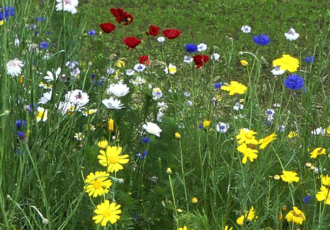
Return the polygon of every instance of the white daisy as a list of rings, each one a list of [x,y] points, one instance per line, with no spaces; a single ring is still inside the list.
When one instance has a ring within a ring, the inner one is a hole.
[[[137,64],[134,66],[134,70],[137,72],[143,72],[145,70],[146,66],[143,64]]]
[[[65,100],[79,106],[80,107],[86,105],[89,101],[89,97],[87,93],[82,90],[78,89],[72,91],[70,91],[69,90],[65,96]]]
[[[109,109],[116,109],[116,110],[120,109],[125,108],[123,105],[122,103],[121,105],[121,101],[113,98],[113,97],[108,98],[110,99],[106,99],[102,100],[102,103]]]
[[[142,126],[143,129],[150,134],[160,137],[160,134],[162,131],[158,125],[154,123],[150,122],[148,122]]]
[[[251,27],[247,25],[243,25],[241,28],[242,32],[245,33],[251,33]]]
[[[42,121],[46,121],[47,119],[48,110],[43,108],[44,107],[38,107],[37,112],[38,112],[37,115],[37,122]]]
[[[59,4],[56,5],[56,11],[61,11],[63,10],[69,12],[73,14],[77,13],[76,7],[78,6],[78,0],[57,0],[55,1]]]
[[[78,141],[82,141],[84,139],[84,135],[80,132],[78,134],[77,132],[74,136],[74,138],[78,140]]]
[[[167,65],[164,70],[164,71],[167,75],[169,73],[173,75],[177,72],[177,67],[170,63],[168,68]]]
[[[21,67],[25,66],[24,65],[23,62],[16,58],[14,59],[9,61],[6,66],[7,66],[7,74],[13,77],[16,77],[20,75],[22,71]]]
[[[55,79],[53,73],[51,71],[47,71],[47,76],[44,77],[45,80],[47,80],[47,82],[57,80],[59,76],[60,72],[61,74],[61,69],[60,67],[56,70],[55,75]]]
[[[58,107],[57,105],[58,112],[62,114],[63,115],[64,115],[70,112],[74,112],[74,111],[78,110],[78,107],[72,103],[67,101],[63,102],[61,102],[63,101],[59,102]],[[83,109],[84,109],[84,107],[80,108]]]
[[[51,100],[52,95],[52,91],[48,91],[50,92],[43,93],[43,95],[38,102],[38,104],[45,104],[49,101]]]
[[[289,29],[288,33],[284,33],[284,34],[286,38],[286,39],[291,41],[296,40],[299,36],[298,32],[297,34],[296,31],[292,28],[290,29]]]
[[[221,122],[219,122],[216,126],[216,128],[217,132],[224,133],[226,133],[228,130],[230,126],[229,125],[229,124]]]
[[[109,88],[107,89],[107,93],[109,94],[111,93],[118,97],[121,97],[126,96],[129,92],[129,87],[125,84],[120,83],[118,84],[111,84]]]

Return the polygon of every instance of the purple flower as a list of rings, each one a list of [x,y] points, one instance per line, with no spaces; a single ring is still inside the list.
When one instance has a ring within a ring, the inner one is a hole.
[[[308,195],[303,198],[303,202],[304,204],[308,204],[309,201],[312,197],[309,195]]]
[[[263,34],[259,35],[261,36],[256,36],[256,35],[253,37],[253,41],[257,44],[262,46],[264,45],[268,45],[270,41],[270,39],[267,35]]]
[[[147,144],[150,143],[150,138],[146,137],[143,137],[142,139],[142,143],[143,142]]]
[[[304,87],[304,79],[302,77],[295,74],[288,76],[285,80],[284,82],[285,86],[286,87],[293,90],[298,90]]]
[[[45,49],[47,49],[49,45],[49,43],[44,41],[40,43],[40,48]]]
[[[304,58],[307,64],[309,64],[313,62],[314,62],[314,58],[311,54],[311,56],[305,57]]]
[[[26,125],[26,121],[24,120],[16,120],[16,128],[19,129],[24,126]]]
[[[221,89],[222,85],[222,83],[215,83],[214,86],[216,89]]]
[[[95,30],[90,30],[86,33],[91,36],[95,36],[96,34]]]

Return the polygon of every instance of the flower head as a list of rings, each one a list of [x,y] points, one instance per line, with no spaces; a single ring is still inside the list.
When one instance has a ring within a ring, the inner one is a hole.
[[[252,206],[249,211],[245,211],[245,215],[241,215],[237,220],[236,222],[239,226],[243,226],[245,219],[251,221],[252,221],[258,218],[259,217],[255,215],[254,207]]]
[[[86,105],[89,101],[89,97],[87,93],[82,90],[78,89],[72,91],[68,91],[66,95],[65,96],[66,101],[70,102],[80,107]]]
[[[309,64],[313,62],[314,62],[314,56],[311,55],[311,56],[304,57],[305,60],[307,64]]]
[[[290,171],[282,171],[283,175],[282,173],[281,177],[284,182],[292,183],[293,182],[299,182],[299,179],[301,178],[298,177],[296,172]]]
[[[253,41],[257,44],[262,46],[264,45],[268,45],[270,43],[270,39],[267,35],[263,34],[259,35],[261,36],[256,36],[256,34],[253,38]]]
[[[112,97],[108,98],[110,99],[106,99],[102,100],[102,104],[104,105],[109,109],[113,109],[118,110],[126,107],[123,106],[123,104],[121,104],[121,101],[117,99],[115,99]]]
[[[302,222],[306,220],[306,218],[303,212],[296,207],[293,207],[293,210],[289,212],[286,216],[287,217],[285,217],[288,222],[293,222],[297,224],[302,224]]]
[[[284,81],[285,87],[286,87],[293,90],[298,90],[304,87],[304,79],[302,77],[295,74],[288,76]]]
[[[204,120],[203,123],[203,128],[208,128],[210,126],[211,122],[208,120]]]
[[[157,36],[159,32],[160,27],[157,27],[153,25],[152,24],[149,28],[149,31],[146,32],[147,35],[150,35]]]
[[[96,224],[101,223],[101,226],[107,226],[105,225],[109,222],[112,224],[116,223],[120,218],[119,214],[121,213],[120,207],[122,206],[120,205],[116,205],[116,203],[110,203],[110,201],[109,200],[105,200],[104,202],[98,205],[94,212],[96,215],[92,218],[94,219]]]
[[[319,201],[324,201],[325,204],[330,205],[330,189],[324,186],[321,186],[320,190],[316,195],[316,199]]]
[[[230,85],[223,85],[221,88],[222,90],[229,91],[229,95],[233,95],[237,93],[238,94],[244,94],[247,89],[248,88],[244,85],[236,81],[231,81]]]
[[[52,72],[50,71],[45,72],[47,73],[47,76],[44,76],[44,79],[48,81],[46,82],[57,80],[61,72],[61,68],[59,66],[55,73],[55,78]]]
[[[246,66],[248,65],[248,62],[245,60],[240,60],[241,65],[245,67]]]
[[[311,157],[312,158],[316,158],[321,155],[325,155],[326,153],[326,149],[322,148],[318,147],[320,148],[316,148],[310,153]]]
[[[275,69],[271,70],[272,74],[275,76],[281,75],[285,73],[285,70],[280,69],[280,66],[276,66]]]
[[[291,41],[296,40],[299,36],[298,32],[297,34],[296,31],[292,28],[286,33],[284,33],[284,34],[286,38],[286,39]]]
[[[110,173],[97,171],[98,172],[92,173],[90,173],[85,180],[86,185],[85,186],[84,188],[90,197],[91,196],[95,197],[100,196],[109,192],[109,189],[112,184],[111,180],[107,178],[109,178],[109,174]]]
[[[108,145],[108,141],[106,140],[102,141],[100,141],[98,142],[98,146],[103,149],[106,149]]]
[[[96,34],[95,30],[90,30],[86,32],[88,33],[87,34],[91,36],[95,36]]]
[[[104,23],[100,24],[100,26],[105,33],[111,33],[114,29],[115,31],[116,26],[114,24],[110,23]]]
[[[121,82],[118,84],[111,84],[109,88],[107,89],[107,93],[111,93],[118,97],[122,97],[127,95],[128,94],[130,89],[129,88],[126,84],[122,84]]]
[[[242,143],[256,145],[259,143],[256,139],[255,135],[258,133],[252,130],[244,129],[239,129],[240,133],[236,136],[237,141],[238,139],[238,144],[244,144]]]
[[[260,140],[259,139],[259,144],[261,144],[260,147],[260,149],[263,149],[270,143],[274,140],[276,140],[277,135],[274,133],[270,135]]]
[[[85,136],[80,132],[76,133],[75,132],[74,138],[78,140],[78,141],[82,141],[83,140]]]
[[[169,73],[173,75],[177,72],[177,67],[174,65],[170,63],[169,66],[170,67],[165,67],[164,71],[167,75]]]
[[[160,88],[153,88],[152,93],[153,99],[156,100],[157,100],[163,96],[163,94]]]
[[[146,66],[147,65],[142,64],[138,63],[140,64],[136,64],[134,67],[134,70],[137,72],[143,72],[145,70]]]
[[[310,199],[313,198],[309,195],[308,195],[303,198],[303,202],[304,204],[308,204]]]
[[[56,5],[56,11],[63,11],[61,10],[69,12],[73,14],[77,13],[76,7],[78,6],[78,0],[57,0],[55,1],[59,4]]]
[[[180,35],[181,33],[182,32],[176,29],[165,29],[167,30],[163,30],[162,33],[164,36],[170,39],[174,39]]]
[[[38,107],[37,110],[38,114],[37,112],[37,122],[41,121],[45,121],[49,118],[47,118],[48,110],[43,108],[44,107]]]
[[[137,38],[133,37],[127,37],[122,41],[128,46],[127,50],[131,48],[134,48],[141,43],[141,40]]]
[[[7,70],[7,74],[13,77],[16,77],[20,75],[22,71],[21,67],[25,66],[24,65],[23,62],[19,60],[16,57],[15,59],[11,60],[6,64]]]
[[[148,122],[141,127],[147,132],[153,135],[160,137],[160,134],[162,131],[158,125],[154,123],[150,122]]]
[[[273,61],[273,66],[275,67],[279,66],[280,69],[286,71],[293,72],[297,71],[297,70],[299,66],[299,60],[296,58],[289,56],[291,55],[284,55],[286,54],[282,55],[282,58],[277,59]]]
[[[288,138],[292,138],[298,136],[298,133],[294,131],[292,131],[288,134]]]
[[[228,130],[230,126],[229,125],[229,124],[221,122],[217,124],[216,127],[217,132],[224,133],[226,133]]]
[[[218,61],[220,57],[221,56],[217,53],[214,53],[210,56],[211,60],[216,61]]]
[[[258,156],[257,154],[258,152],[258,150],[255,150],[247,147],[247,146],[244,142],[243,144],[237,147],[237,150],[243,154],[244,156],[241,163],[246,164],[248,158],[252,163]]]
[[[195,53],[196,52],[198,48],[196,44],[190,43],[188,44],[186,44],[185,47],[186,51],[190,53]]]
[[[204,43],[199,43],[201,44],[197,45],[197,48],[198,52],[203,52],[207,50],[207,45]]]
[[[251,27],[247,25],[243,25],[241,28],[242,32],[245,33],[251,33]]]
[[[198,69],[203,66],[203,65],[209,61],[209,57],[206,55],[197,55],[193,57],[195,64],[197,68]]]
[[[140,56],[139,61],[140,63],[146,65],[147,67],[150,63],[149,56],[147,55],[142,55],[144,56]]]
[[[123,168],[122,164],[126,164],[129,160],[128,157],[130,157],[126,154],[127,155],[120,155],[122,151],[122,147],[112,146],[107,146],[106,151],[102,150],[98,151],[100,152],[100,155],[98,155],[99,163],[102,165],[107,167],[107,171],[113,173],[111,172],[116,172],[123,169]]]

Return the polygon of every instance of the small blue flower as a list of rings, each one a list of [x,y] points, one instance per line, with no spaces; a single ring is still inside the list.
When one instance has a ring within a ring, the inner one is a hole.
[[[200,129],[202,129],[203,128],[203,124],[201,124],[197,127]]]
[[[50,31],[46,31],[46,35],[50,36],[49,35],[52,33]]]
[[[144,150],[141,156],[141,159],[143,159],[148,155],[146,150]]]
[[[36,25],[32,24],[28,26],[30,27],[29,28],[32,30],[36,28]]]
[[[314,62],[314,58],[312,55],[304,58],[307,64],[309,64],[313,62]]]
[[[47,49],[49,45],[49,43],[44,41],[40,43],[40,48],[45,49]]]
[[[36,37],[38,36],[38,32],[37,29],[34,33]]]
[[[222,83],[215,83],[214,86],[216,89],[221,89],[222,85]]]
[[[304,204],[308,204],[309,201],[312,197],[309,195],[308,195],[303,198],[303,202]]]
[[[97,83],[98,87],[100,87],[104,84],[103,83],[101,80],[97,82],[99,83],[98,84]]]
[[[262,46],[264,45],[268,45],[270,43],[270,39],[267,35],[263,34],[259,35],[261,36],[256,36],[256,34],[253,38],[253,41],[257,44]]]
[[[27,136],[24,134],[24,132],[19,131],[18,134],[19,139],[23,139]]]
[[[142,139],[142,143],[143,142],[147,144],[150,143],[150,138],[146,137],[143,137]]]
[[[91,36],[95,36],[96,34],[95,30],[90,30],[86,33]]]
[[[302,77],[295,74],[288,76],[285,80],[284,82],[285,86],[286,87],[293,90],[298,90],[304,87],[304,79]]]
[[[26,125],[26,121],[24,120],[16,120],[16,128],[19,129],[24,126]]]
[[[187,52],[191,53],[195,53],[196,52],[198,48],[196,44],[190,43],[186,45],[185,44],[185,48]]]

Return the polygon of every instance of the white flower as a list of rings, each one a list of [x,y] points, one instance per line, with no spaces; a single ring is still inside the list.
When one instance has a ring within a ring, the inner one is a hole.
[[[163,96],[162,92],[160,88],[153,88],[152,93],[153,99],[156,100],[157,100]]]
[[[284,74],[285,71],[281,69],[280,70],[280,66],[276,66],[275,69],[274,69],[271,71],[274,76],[275,74],[275,76]]]
[[[111,93],[118,97],[122,97],[127,95],[129,92],[129,88],[126,84],[122,84],[121,82],[118,84],[111,84],[109,88],[107,89],[107,93]]]
[[[146,82],[145,79],[142,78],[138,76],[139,77],[136,77],[135,81],[134,79],[130,79],[130,81],[129,82],[135,85],[140,85],[145,83]]]
[[[201,44],[197,45],[197,51],[199,52],[203,52],[207,50],[207,45],[204,43],[199,43]]]
[[[20,42],[17,34],[16,33],[15,38],[14,45],[17,46],[19,46]]]
[[[44,79],[48,81],[46,82],[57,80],[61,72],[61,68],[60,67],[56,70],[55,75],[55,79],[53,73],[50,71],[45,72],[47,73],[47,76],[44,76]]]
[[[78,0],[57,0],[55,1],[59,4],[56,5],[56,11],[61,11],[63,10],[69,12],[73,14],[77,13],[77,11],[75,7],[79,6],[78,5]]]
[[[210,60],[218,61],[220,57],[221,56],[217,53],[213,53],[210,58],[212,59]]]
[[[160,137],[160,134],[162,131],[158,125],[154,123],[150,122],[148,122],[142,126],[143,129],[150,134]]]
[[[242,32],[245,33],[251,33],[251,27],[247,25],[243,25],[241,28]]]
[[[165,102],[158,102],[157,105],[157,107],[161,109],[163,111],[167,110],[168,106]]]
[[[48,110],[43,108],[44,107],[38,107],[37,112],[38,112],[37,115],[37,122],[42,121],[46,121],[47,119]]]
[[[267,109],[265,113],[267,116],[274,116],[275,115],[275,111],[272,109]]]
[[[244,108],[243,104],[241,104],[238,102],[236,102],[233,108],[234,110],[239,111],[237,110],[242,110]]]
[[[40,82],[38,86],[44,89],[52,89],[52,85],[49,85],[49,86],[46,84],[42,82]]]
[[[63,102],[61,101],[57,107],[59,113],[61,113],[63,115],[67,114],[69,112],[74,112],[74,111],[79,109],[79,106],[77,106],[72,103],[67,101]],[[81,107],[81,109],[84,109],[84,107]]]
[[[82,141],[84,139],[84,135],[80,132],[78,134],[77,132],[74,136],[74,139],[75,137],[78,141]]]
[[[184,91],[184,96],[189,97],[191,96],[190,92],[186,91],[185,93]]]
[[[277,103],[274,103],[273,106],[277,108],[281,107],[281,105]]]
[[[187,102],[188,107],[189,106],[193,106],[193,102],[189,100]]]
[[[143,64],[137,64],[134,66],[134,70],[137,72],[143,72],[145,70],[146,66]]]
[[[160,108],[157,114],[157,120],[158,122],[162,122],[162,117],[163,119],[164,114]]]
[[[285,128],[285,126],[283,125],[279,126],[278,129],[279,131],[284,132]]]
[[[135,74],[135,71],[131,69],[127,69],[129,70],[126,70],[126,74],[127,76],[131,76]]]
[[[106,70],[107,74],[110,74],[111,75],[115,73],[115,69],[111,68],[110,68]]]
[[[23,62],[16,58],[14,59],[9,61],[6,66],[7,66],[7,74],[13,77],[19,76],[20,75],[22,71],[21,67],[25,66],[24,65]]]
[[[161,43],[165,42],[165,38],[163,37],[158,37],[157,40],[160,44]]]
[[[76,89],[77,90],[70,91],[69,90],[65,96],[65,100],[70,102],[80,107],[86,105],[89,101],[89,97],[87,93],[82,90]]]
[[[228,130],[230,126],[229,125],[229,124],[221,122],[217,124],[216,127],[217,132],[224,133],[226,133]]]
[[[169,73],[173,75],[177,72],[177,67],[170,63],[169,66],[170,67],[165,67],[164,71],[167,75]]]
[[[116,110],[120,109],[125,108],[123,105],[122,103],[121,105],[121,101],[113,98],[113,97],[108,98],[110,99],[106,99],[102,100],[102,103],[109,109],[116,109]]]
[[[99,110],[97,109],[90,109],[88,110],[84,110],[80,111],[83,115],[84,116],[88,117],[89,115],[94,114]]]
[[[65,65],[68,67],[68,68],[72,70],[73,69],[77,66],[78,66],[78,62],[74,61],[70,61],[72,62],[69,61],[68,62],[67,61]]]
[[[193,62],[193,58],[189,56],[184,56],[184,61],[185,63],[189,63]]]
[[[284,33],[284,34],[286,38],[286,39],[291,41],[296,40],[299,36],[299,34],[295,32],[296,31],[292,28],[290,29],[289,29],[288,33]]]
[[[81,72],[80,72],[79,68],[77,68],[71,71],[71,78],[74,77],[72,78],[77,78],[78,76]]]
[[[326,129],[324,129],[321,127],[320,127],[316,129],[312,131],[311,130],[311,134],[316,135],[322,135],[326,133]]]
[[[94,131],[96,129],[94,125],[85,125],[84,129],[85,127],[85,130],[89,130]]]
[[[38,102],[38,104],[45,104],[49,101],[51,100],[52,95],[52,91],[48,91],[50,92],[43,93],[43,98],[42,96]]]

